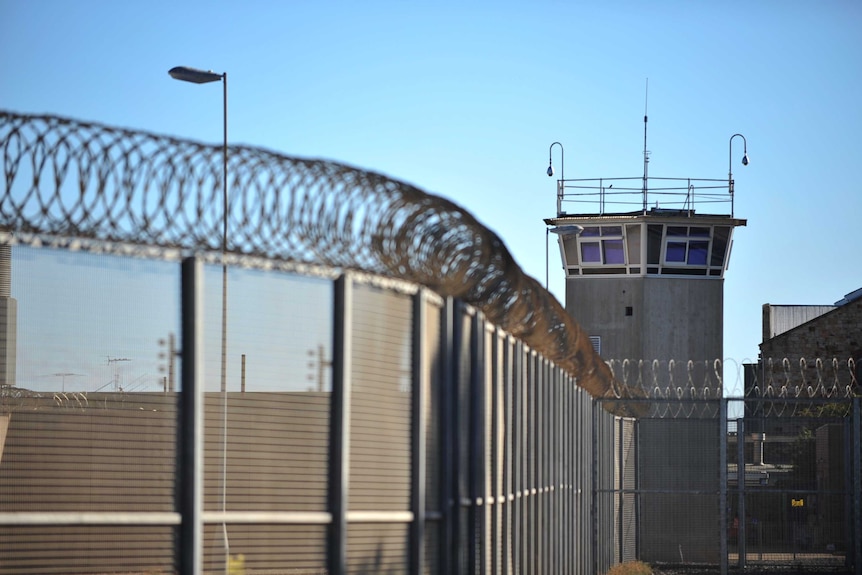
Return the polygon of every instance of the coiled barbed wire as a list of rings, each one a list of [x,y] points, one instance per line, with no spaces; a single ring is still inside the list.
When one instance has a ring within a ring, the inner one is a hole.
[[[291,157],[256,147],[231,145],[228,151],[229,207],[226,251],[285,261],[359,270],[422,284],[442,295],[457,297],[480,309],[489,320],[520,339],[576,377],[579,385],[595,397],[628,397],[631,390],[613,379],[610,369],[593,349],[585,333],[551,294],[518,266],[500,238],[455,203],[388,177],[335,162]],[[218,250],[222,249],[223,147],[49,115],[24,115],[0,110],[0,140],[3,150],[4,191],[0,205],[0,226],[5,232],[85,238],[93,240],[189,250]]]

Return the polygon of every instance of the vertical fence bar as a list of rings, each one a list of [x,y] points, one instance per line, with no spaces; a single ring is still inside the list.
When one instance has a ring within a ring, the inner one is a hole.
[[[593,401],[591,410],[592,434],[590,461],[591,479],[589,492],[590,496],[590,522],[592,535],[590,543],[592,551],[592,568],[594,573],[599,573],[598,544],[599,531],[598,500],[597,488],[598,480],[598,448],[597,444],[600,437],[598,428],[599,424],[598,419],[598,411],[601,407],[600,401]]]
[[[562,527],[560,522],[563,487],[560,478],[561,465],[559,460],[562,435],[560,427],[559,408],[560,403],[559,386],[560,372],[559,368],[554,367],[552,381],[552,394],[550,400],[551,416],[553,425],[551,437],[552,443],[552,473],[554,490],[552,507],[553,517],[553,536],[551,540],[553,549],[551,568],[551,573],[562,573],[561,549],[560,544],[562,536]]]
[[[460,526],[460,507],[461,499],[460,478],[462,471],[460,462],[461,456],[458,440],[461,429],[461,419],[458,407],[460,388],[460,379],[461,349],[463,338],[463,308],[457,301],[447,298],[447,306],[449,307],[447,331],[448,344],[447,348],[448,360],[447,382],[445,386],[444,430],[445,440],[443,444],[446,452],[443,457],[448,467],[445,477],[448,491],[444,511],[444,524],[446,531],[446,544],[443,557],[448,557],[448,567],[445,573],[456,575],[461,573],[462,536]]]
[[[561,449],[561,459],[562,481],[564,485],[562,500],[562,514],[561,519],[563,528],[561,533],[562,573],[572,573],[572,565],[570,559],[570,551],[573,540],[573,532],[571,528],[571,511],[573,484],[571,476],[572,465],[571,458],[572,431],[570,423],[573,417],[570,405],[570,387],[567,374],[561,374],[560,401],[560,407],[559,411],[561,419],[562,438]]]
[[[616,456],[618,460],[615,464],[615,475],[614,480],[615,488],[618,489],[616,500],[618,508],[616,530],[617,528],[617,547],[616,551],[617,555],[616,560],[622,562],[625,556],[625,541],[624,534],[625,518],[624,514],[625,506],[624,482],[625,470],[625,444],[624,419],[617,417],[614,420],[614,434],[619,437],[619,446]]]
[[[745,568],[746,560],[746,518],[745,495],[745,457],[744,441],[745,427],[743,418],[737,418],[737,489],[738,505],[737,514],[738,520],[737,539],[738,561],[738,568],[741,570]]]
[[[426,305],[427,293],[425,289],[420,289],[413,297],[412,371],[411,440],[411,509],[413,516],[411,527],[410,562],[410,574],[417,575],[422,574],[426,517],[426,433],[425,400],[429,384],[429,368],[424,339],[427,322],[426,315]]]
[[[512,385],[513,379],[512,364],[511,341],[508,336],[504,336],[502,340],[503,398],[503,422],[504,435],[503,470],[503,485],[502,489],[504,497],[503,518],[503,536],[501,554],[501,575],[511,575],[512,529],[512,511],[514,504],[513,471],[512,450],[513,440],[512,395]]]
[[[483,575],[486,555],[485,549],[487,540],[484,516],[484,505],[487,505],[487,495],[484,489],[485,452],[484,399],[484,346],[483,341],[485,333],[484,325],[478,313],[473,313],[471,319],[471,330],[469,346],[470,352],[469,388],[470,400],[470,420],[468,424],[470,439],[469,447],[468,492],[469,499],[468,514],[468,536],[469,548],[468,555],[468,573],[476,573],[476,567],[479,566],[479,573]],[[478,504],[481,500],[483,508],[479,509]]]
[[[635,541],[635,557],[640,558],[642,553],[641,544],[642,538],[641,525],[642,521],[641,504],[641,477],[640,473],[641,465],[640,457],[641,453],[640,446],[640,434],[639,419],[635,419],[632,426],[632,436],[634,455],[634,477],[635,499],[634,503]]]
[[[564,520],[566,527],[563,541],[564,563],[566,568],[565,573],[575,573],[574,549],[576,542],[575,520],[574,515],[576,495],[575,466],[575,431],[574,422],[577,418],[573,399],[574,395],[573,386],[570,376],[566,374],[563,378],[563,412],[565,435],[566,440],[564,455],[565,462],[566,500]]]
[[[181,266],[182,390],[180,400],[178,431],[178,504],[181,521],[177,549],[179,571],[180,575],[199,575],[202,571],[202,551],[203,531],[202,520],[203,498],[204,399],[202,383],[204,379],[203,356],[203,264],[196,256],[183,259]]]
[[[854,528],[854,532],[851,539],[853,548],[852,552],[855,575],[862,575],[862,398],[857,396],[852,399],[852,454],[851,461],[853,477],[851,487],[853,495],[852,511]]]
[[[490,415],[491,435],[491,483],[490,495],[494,502],[491,514],[491,531],[492,551],[490,565],[492,575],[500,575],[500,561],[502,545],[502,536],[501,523],[504,498],[504,493],[502,489],[503,465],[503,446],[501,442],[501,396],[503,383],[501,375],[499,347],[500,343],[498,332],[496,327],[490,336],[491,340],[491,355],[489,362],[492,368],[491,383],[489,391],[491,411]]]
[[[341,575],[346,572],[347,544],[347,512],[348,504],[350,460],[350,402],[351,384],[353,281],[349,275],[343,275],[335,281],[334,300],[331,418],[330,423],[330,450],[328,499],[332,519],[330,523],[327,552],[329,574],[334,575]]]
[[[444,303],[441,330],[440,386],[438,390],[439,422],[440,435],[439,439],[440,451],[439,503],[441,512],[440,531],[438,546],[440,575],[452,573],[454,536],[452,525],[453,469],[454,469],[452,445],[453,441],[453,415],[451,411],[451,397],[454,371],[453,366],[453,298],[447,297]]]
[[[719,407],[719,479],[720,531],[719,548],[720,574],[726,575],[728,570],[728,522],[727,513],[728,509],[727,490],[728,475],[727,470],[728,412],[728,398],[719,398]]]
[[[546,367],[546,359],[537,354],[535,366],[535,381],[536,391],[532,418],[535,424],[536,435],[535,446],[535,515],[536,519],[535,528],[535,558],[534,562],[536,573],[543,574],[545,566],[545,536],[546,516],[545,512],[546,496],[544,489],[546,482],[546,454],[545,425],[546,421],[544,407]]]
[[[527,442],[527,483],[526,488],[527,494],[527,525],[528,537],[526,574],[531,575],[536,573],[537,510],[537,437],[536,399],[537,393],[537,354],[530,349],[528,357],[529,367],[525,383],[527,390],[527,408],[525,425],[528,433]]]
[[[515,573],[523,573],[524,489],[524,480],[523,457],[524,449],[523,409],[523,375],[524,367],[523,346],[519,341],[512,342],[513,356],[512,431],[514,442],[512,459],[514,465],[513,474],[514,486],[513,490],[515,497],[513,504],[513,514],[512,518],[513,530],[512,550],[513,554],[512,566]]]

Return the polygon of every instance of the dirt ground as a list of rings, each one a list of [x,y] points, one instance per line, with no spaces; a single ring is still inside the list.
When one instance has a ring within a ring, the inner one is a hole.
[[[729,569],[729,575],[851,575],[851,571],[831,566],[805,565],[799,564],[795,565],[751,566],[742,571],[733,568]],[[718,566],[662,565],[651,565],[654,575],[721,575]]]

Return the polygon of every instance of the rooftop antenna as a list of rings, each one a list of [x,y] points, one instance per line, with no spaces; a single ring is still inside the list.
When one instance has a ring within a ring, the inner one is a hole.
[[[645,101],[644,126],[644,148],[643,153],[644,159],[643,182],[643,187],[642,191],[643,199],[643,212],[645,215],[647,211],[648,175],[649,151],[647,149],[647,126],[648,118],[647,114],[648,102],[648,78],[646,78]]]
[[[124,391],[120,385],[119,380],[119,366],[115,366],[114,380],[113,381],[114,387],[114,391]],[[113,358],[107,355],[107,362],[109,365],[113,363],[120,362],[130,362],[131,359],[123,357],[117,358]]]

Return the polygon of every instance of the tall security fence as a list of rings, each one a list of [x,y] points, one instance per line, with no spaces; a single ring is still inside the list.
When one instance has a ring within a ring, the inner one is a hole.
[[[219,147],[59,118],[0,113],[5,185],[0,206],[0,295],[3,312],[0,479],[0,573],[602,573],[617,561],[612,538],[613,508],[598,504],[592,494],[613,476],[615,415],[596,412],[595,395],[629,396],[557,301],[517,267],[500,240],[454,204],[381,176],[329,162],[296,159],[249,147],[230,147],[230,211],[219,214],[220,171],[215,169]],[[221,219],[229,234],[218,238]]]
[[[229,343],[227,390],[219,391],[219,266],[186,263],[194,272],[182,279],[179,262],[149,261],[18,245],[12,248],[13,293],[19,304],[18,385],[3,387],[2,411],[7,422],[0,465],[0,573],[174,572],[198,550],[203,572],[256,573],[596,573],[616,563],[612,539],[596,538],[593,526],[597,520],[602,533],[613,533],[613,507],[596,504],[592,491],[613,481],[613,430],[620,420],[606,411],[595,413],[595,402],[570,375],[465,304],[412,284],[350,273],[333,278],[254,268],[230,268]],[[191,358],[188,345],[201,345],[201,357]],[[179,298],[182,289],[200,296],[200,301]],[[199,401],[200,420],[187,411]],[[37,281],[44,272],[63,281]],[[139,293],[157,289],[146,302]],[[40,307],[58,298],[56,308]],[[200,341],[188,343],[189,331]]]

